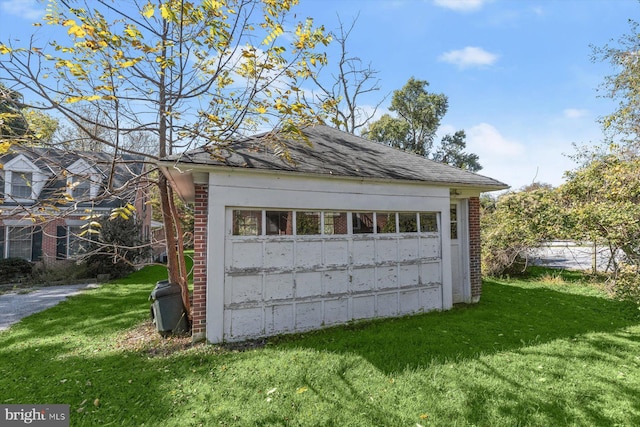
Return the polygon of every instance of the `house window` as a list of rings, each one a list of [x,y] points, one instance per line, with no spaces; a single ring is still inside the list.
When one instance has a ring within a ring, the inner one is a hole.
[[[325,235],[333,235],[348,234],[347,216],[347,212],[324,212],[324,227],[323,231]]]
[[[30,261],[32,257],[32,243],[33,231],[31,227],[8,227],[8,240],[7,238],[8,247],[7,256],[10,258],[22,258]]]
[[[266,235],[292,235],[292,215],[292,211],[266,211]]]
[[[376,229],[377,233],[396,233],[396,213],[388,213],[377,212],[376,215]]]
[[[74,177],[72,182],[71,193],[72,197],[77,200],[85,200],[90,198],[91,190],[91,181],[87,179],[83,179],[79,177]]]
[[[358,234],[373,233],[374,227],[373,213],[364,213],[352,212],[352,222],[353,234]]]
[[[320,235],[321,213],[319,212],[298,211],[296,214],[296,235]]]
[[[11,173],[11,196],[15,198],[27,199],[32,197],[32,189],[31,185],[32,181],[32,173],[26,172],[15,172],[15,171]]]
[[[414,232],[414,233],[418,231],[417,222],[417,213],[398,213],[398,225],[400,233],[409,233]]]
[[[262,211],[256,210],[233,210],[233,235],[246,236],[257,236],[262,234]]]
[[[438,232],[437,218],[437,214],[433,212],[429,213],[419,213],[420,228],[420,232]]]

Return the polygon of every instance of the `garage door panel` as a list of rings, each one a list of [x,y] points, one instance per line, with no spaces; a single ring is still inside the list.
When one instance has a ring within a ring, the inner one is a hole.
[[[294,297],[294,286],[293,273],[282,273],[278,274],[265,274],[264,281],[264,292],[265,300],[279,300],[290,299]]]
[[[396,289],[398,286],[398,270],[397,266],[393,265],[394,266],[384,266],[376,268],[376,289],[381,290],[392,289]]]
[[[225,280],[225,305],[260,301],[263,299],[262,290],[262,275],[238,275],[232,276],[228,275]]]
[[[324,272],[323,277],[323,283],[324,293],[327,295],[338,295],[346,293],[348,291],[350,282],[349,281],[349,272],[346,270],[333,270],[331,271]]]
[[[376,242],[376,263],[397,262],[398,250],[397,239],[377,239]]]
[[[305,298],[313,296],[318,297],[322,295],[322,272],[311,271],[313,272],[296,272],[295,280],[296,294],[296,298]]]
[[[294,318],[293,303],[285,303],[287,304],[282,304],[267,306],[265,313],[266,332],[269,334],[275,334],[293,331],[294,329]]]
[[[323,264],[322,259],[322,241],[317,240],[305,241],[298,240],[295,245],[295,267],[301,269],[312,269],[317,268]]]
[[[352,271],[352,277],[351,288],[352,292],[357,293],[370,292],[375,289],[375,267],[369,267],[365,268],[354,268]]]
[[[408,238],[406,237],[399,240],[398,245],[398,261],[403,262],[413,260],[419,258],[420,247],[419,246],[420,241],[418,237],[412,238]]]
[[[235,241],[231,245],[231,250],[226,252],[228,254],[227,265],[239,270],[246,269],[257,269],[262,268],[262,251],[262,242]]]
[[[440,239],[436,236],[429,236],[427,237],[421,236],[420,241],[420,258],[441,258],[441,243]]]
[[[325,266],[344,266],[349,264],[349,243],[347,239],[335,240],[331,239],[324,242],[324,262]]]
[[[264,244],[264,267],[268,269],[272,269],[285,268],[290,269],[293,264],[294,256],[294,241],[266,241]]]
[[[376,260],[375,251],[375,240],[371,239],[364,240],[353,240],[353,264],[358,265],[374,265]]]

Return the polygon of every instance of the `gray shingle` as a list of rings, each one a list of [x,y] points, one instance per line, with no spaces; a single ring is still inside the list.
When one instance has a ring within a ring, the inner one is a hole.
[[[211,148],[202,147],[179,155],[171,156],[164,160],[218,167],[241,167],[268,170],[297,172],[309,174],[378,179],[392,179],[414,181],[437,184],[451,184],[479,188],[487,191],[509,188],[506,184],[491,178],[440,163],[378,143],[327,126],[319,125],[302,130],[308,139],[308,144],[300,141],[285,141],[288,153],[293,161],[289,162],[276,155],[272,141],[273,134],[265,133],[244,139],[232,144],[230,149],[212,152]]]

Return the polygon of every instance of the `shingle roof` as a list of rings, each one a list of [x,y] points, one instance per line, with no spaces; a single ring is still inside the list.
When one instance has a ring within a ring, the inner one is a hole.
[[[113,178],[111,188],[127,187],[130,181],[136,179],[143,171],[144,165],[142,157],[125,154],[121,154],[115,162],[112,153],[67,150],[45,147],[29,147],[13,145],[8,153],[0,156],[0,165],[5,164],[19,155],[23,155],[48,176],[47,182],[38,197],[38,201],[44,201],[57,200],[61,202],[60,194],[65,191],[67,185],[65,172],[69,166],[81,158],[99,173],[102,179],[100,193],[104,192],[104,186],[113,169]],[[99,207],[111,207],[120,206],[123,200],[127,201],[132,200],[133,190],[127,190],[116,196],[108,197],[101,197],[99,201],[83,200],[79,204],[90,204]],[[15,204],[11,199],[5,199],[4,204],[8,206]],[[0,188],[1,193],[5,188]]]
[[[286,161],[274,153],[273,145],[267,142],[272,133],[264,133],[235,142],[229,150],[225,149],[212,156],[210,148],[203,147],[181,154],[171,156],[164,160],[197,165],[204,165],[218,167],[239,167],[278,171],[285,171],[321,175],[379,179],[393,179],[425,182],[435,184],[451,184],[478,188],[488,191],[508,188],[508,185],[494,179],[437,162],[378,143],[323,125],[305,128],[303,132],[308,139],[308,143],[297,141],[288,141],[285,146],[292,161]]]

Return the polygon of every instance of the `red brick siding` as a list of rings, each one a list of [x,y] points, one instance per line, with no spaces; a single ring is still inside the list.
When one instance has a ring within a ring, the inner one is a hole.
[[[195,210],[194,233],[193,299],[192,312],[192,336],[199,339],[205,337],[206,327],[206,295],[207,273],[206,265],[207,263],[207,241],[208,205],[208,186],[205,184],[195,184]]]
[[[470,280],[472,301],[477,302],[480,298],[482,290],[481,269],[481,249],[480,226],[480,201],[478,197],[471,197],[469,200],[469,242]]]

